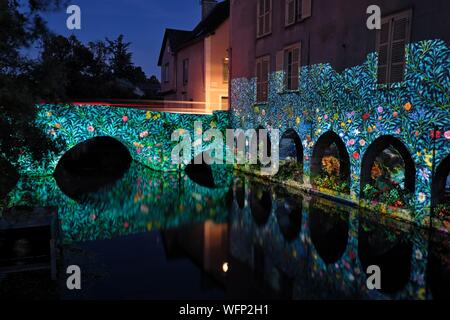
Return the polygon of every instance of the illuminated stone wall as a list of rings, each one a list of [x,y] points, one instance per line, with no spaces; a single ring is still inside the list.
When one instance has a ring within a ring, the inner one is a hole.
[[[236,128],[255,128],[262,126],[270,130],[279,128],[281,136],[287,129],[294,129],[302,140],[303,148],[304,188],[310,188],[310,165],[315,144],[324,133],[332,131],[339,135],[346,146],[350,159],[350,195],[333,194],[354,202],[358,201],[360,197],[361,162],[371,143],[382,136],[389,135],[401,141],[408,150],[415,163],[416,174],[413,212],[406,213],[402,212],[390,213],[421,224],[428,224],[431,201],[431,190],[433,163],[437,166],[450,152],[450,45],[442,40],[429,40],[408,45],[406,51],[406,61],[405,80],[389,88],[384,85],[377,85],[377,53],[370,53],[364,63],[337,73],[328,63],[302,67],[300,71],[300,86],[298,91],[283,91],[283,72],[273,72],[269,78],[269,98],[266,104],[256,104],[256,79],[232,79],[231,98],[232,126]],[[436,135],[432,132],[435,126],[439,129]],[[381,211],[392,211],[382,206]]]

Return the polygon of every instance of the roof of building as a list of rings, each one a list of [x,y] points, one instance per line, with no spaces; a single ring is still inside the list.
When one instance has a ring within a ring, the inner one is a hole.
[[[165,48],[166,46],[166,42],[168,39],[172,52],[176,52],[182,48],[192,43],[196,42],[213,33],[222,23],[228,19],[230,11],[230,5],[229,0],[225,0],[217,4],[207,17],[206,17],[191,31],[171,29],[166,29],[162,44],[162,45],[158,62],[158,66],[161,66]]]

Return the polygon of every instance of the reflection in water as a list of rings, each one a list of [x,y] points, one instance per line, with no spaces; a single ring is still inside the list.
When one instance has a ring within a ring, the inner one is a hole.
[[[291,242],[297,239],[300,233],[302,221],[302,199],[294,196],[290,196],[282,193],[277,196],[277,204],[276,215],[278,223],[280,227],[281,232],[287,242]]]
[[[370,221],[361,221],[358,240],[359,242],[359,257],[365,271],[369,265],[374,265],[379,266],[382,271],[381,284],[381,291],[388,293],[395,293],[403,289],[409,281],[411,272],[412,243],[407,239],[407,235],[398,230],[389,230],[388,228],[374,224]]]
[[[154,298],[208,299],[275,298],[308,298],[419,299],[448,297],[449,265],[448,236],[432,242],[429,255],[427,237],[412,228],[408,234],[399,232],[400,228],[388,226],[378,221],[367,222],[363,219],[352,209],[321,199],[290,195],[257,182],[251,178],[239,176],[228,185],[225,179],[213,189],[202,186],[183,174],[153,172],[133,162],[129,170],[118,180],[75,201],[61,191],[52,177],[39,180],[22,180],[8,197],[8,205],[57,206],[64,244],[61,265],[80,265],[91,285],[80,292],[56,291],[49,296],[63,298],[100,298],[117,299],[125,297],[133,299]],[[0,297],[14,297],[21,294],[28,285],[49,278],[45,273],[25,281],[11,276],[0,277]],[[378,264],[382,269],[382,291],[368,290],[365,286],[367,277],[363,269],[370,264]],[[10,236],[0,238],[0,250],[12,250],[20,255],[22,250],[30,250],[27,234],[20,234],[18,245],[11,245]],[[38,284],[32,291],[33,296],[47,297],[50,288]],[[60,287],[64,288],[65,275],[59,274]],[[242,209],[247,200],[250,205],[248,210]],[[245,191],[245,185],[249,186],[248,200]],[[272,204],[272,191],[277,196]],[[219,174],[214,177],[222,177],[227,175]],[[235,200],[239,206],[231,205]]]
[[[236,183],[235,184],[236,188],[235,192],[236,196],[236,200],[238,205],[240,209],[243,209],[245,205],[245,183],[243,179],[236,179]]]
[[[327,264],[333,263],[339,260],[346,251],[349,234],[349,216],[348,212],[342,211],[337,206],[330,206],[322,204],[318,201],[313,201],[311,204],[309,219],[310,231],[312,242],[323,261]]]
[[[251,211],[257,225],[262,226],[266,224],[270,216],[272,208],[272,199],[271,194],[267,187],[260,184],[252,183],[250,187],[250,205]]]

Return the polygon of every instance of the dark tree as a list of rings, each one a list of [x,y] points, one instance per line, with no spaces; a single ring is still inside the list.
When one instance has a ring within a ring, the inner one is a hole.
[[[52,10],[58,8],[62,1],[58,0],[29,0],[28,2],[20,1],[21,6],[27,6],[27,10],[19,10],[19,0],[0,0],[0,157],[16,160],[25,145],[37,159],[42,155],[42,151],[52,148],[52,144],[33,124],[35,116],[35,103],[45,98],[45,92],[40,91],[41,87],[34,73],[36,62],[28,58],[24,53],[31,45],[41,42],[48,33],[41,15],[45,10]]]

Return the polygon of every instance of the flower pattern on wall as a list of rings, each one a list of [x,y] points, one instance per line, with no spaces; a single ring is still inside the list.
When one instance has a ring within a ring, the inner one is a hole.
[[[56,105],[46,104],[36,106],[37,110],[36,124],[53,139],[59,148],[60,152],[56,154],[48,154],[43,161],[34,161],[28,152],[24,152],[15,164],[22,175],[43,176],[52,174],[59,160],[65,152],[78,144],[94,137],[107,136],[115,138],[121,142],[128,148],[133,159],[155,170],[162,171],[175,171],[180,169],[172,164],[171,152],[176,143],[171,141],[171,134],[178,129],[183,129],[192,136],[194,121],[201,121],[203,125],[203,132],[213,127],[223,131],[228,127],[228,112],[216,111],[211,115],[182,114],[163,112],[156,112],[130,108],[125,108],[97,105]],[[208,150],[208,144],[204,142],[202,151]]]
[[[261,126],[279,129],[282,133],[289,129],[294,129],[302,140],[304,149],[304,159],[303,168],[305,177],[310,174],[311,159],[315,144],[322,135],[330,130],[339,135],[345,145],[350,156],[351,182],[349,199],[356,201],[360,198],[360,180],[361,162],[371,143],[383,135],[390,135],[400,140],[409,151],[415,163],[416,169],[416,188],[413,201],[415,207],[413,216],[399,214],[401,217],[426,226],[429,222],[429,215],[431,203],[431,174],[434,163],[439,164],[450,152],[450,92],[450,45],[442,40],[427,40],[409,44],[406,49],[406,64],[404,81],[388,87],[377,84],[377,53],[370,53],[364,63],[337,73],[330,64],[320,64],[302,67],[299,74],[300,84],[298,92],[283,92],[283,71],[270,74],[268,103],[263,105],[264,115],[259,111],[262,107],[256,104],[256,79],[241,78],[232,80],[231,97],[231,126],[247,129]]]

